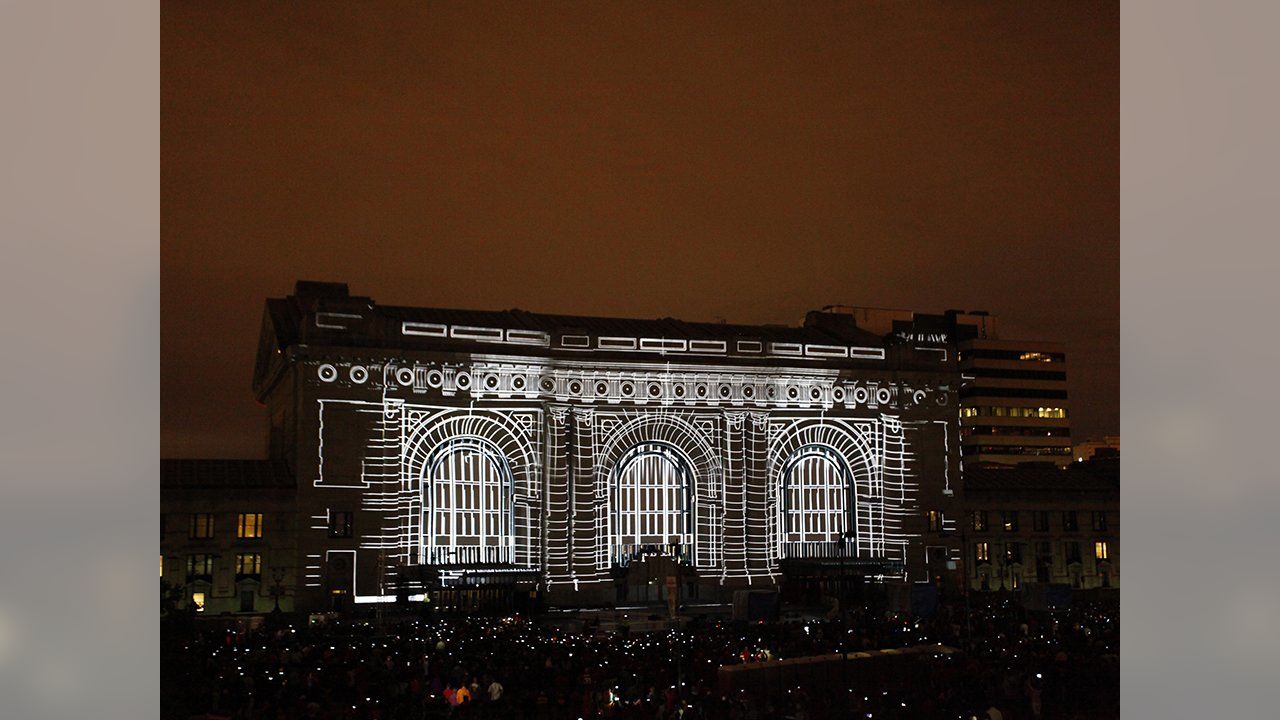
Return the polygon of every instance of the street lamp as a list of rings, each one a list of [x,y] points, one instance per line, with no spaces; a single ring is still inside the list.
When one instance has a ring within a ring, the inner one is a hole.
[[[272,573],[273,585],[271,589],[271,594],[274,600],[274,606],[272,612],[273,616],[281,613],[280,602],[280,598],[283,594],[282,582],[285,575],[285,568],[281,567],[272,567]]]

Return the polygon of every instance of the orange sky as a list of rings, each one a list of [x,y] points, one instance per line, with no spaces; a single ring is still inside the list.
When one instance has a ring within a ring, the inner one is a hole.
[[[1119,431],[1119,18],[1115,3],[601,3],[251,4],[167,2],[162,5],[162,456],[255,457],[265,453],[265,422],[249,388],[264,297],[288,295],[296,279],[339,280],[380,303],[760,323],[798,323],[806,310],[836,303],[921,309],[986,309],[1000,316],[1003,335],[1061,340],[1068,344],[1074,434],[1079,438]]]

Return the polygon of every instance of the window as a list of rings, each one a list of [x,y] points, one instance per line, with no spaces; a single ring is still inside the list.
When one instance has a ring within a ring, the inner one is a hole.
[[[976,417],[979,413],[978,408],[974,407],[962,407],[960,410],[960,418]]]
[[[192,578],[204,577],[207,578],[211,577],[213,573],[214,556],[210,554],[196,554],[188,557],[188,576]]]
[[[1005,562],[1012,564],[1018,564],[1022,563],[1022,547],[1021,543],[1012,542],[1006,543]]]
[[[1107,515],[1105,511],[1094,511],[1092,514],[1092,529],[1096,531],[1107,531]]]
[[[238,515],[237,534],[237,538],[261,538],[263,529],[263,515],[260,513],[242,513]]]
[[[240,612],[251,612],[254,610],[255,600],[255,593],[251,590],[245,590],[240,593]]]
[[[1096,560],[1109,560],[1109,549],[1107,541],[1098,541],[1094,543],[1095,547],[1094,552]]]
[[[1074,532],[1078,530],[1078,519],[1076,511],[1063,511],[1063,531]]]
[[[928,513],[928,528],[930,532],[941,532],[943,528],[943,517],[941,512],[936,510],[930,510]]]
[[[213,537],[214,516],[210,513],[198,513],[192,515],[190,528],[189,537],[193,539],[209,539]]]
[[[437,448],[428,459],[424,470],[430,481],[423,489],[423,525],[425,560],[428,564],[474,562],[511,562],[514,543],[511,497],[512,475],[506,459],[500,450],[483,440],[468,437],[451,439]]]
[[[349,538],[353,536],[353,524],[352,519],[353,512],[330,512],[328,535],[331,538]]]
[[[1018,511],[1004,511],[1001,513],[1002,519],[1002,524],[1004,532],[1016,532],[1018,529]]]
[[[976,562],[989,562],[989,546],[987,542],[979,542],[974,545],[975,554],[974,554]]]
[[[790,555],[796,552],[806,553],[807,543],[826,543],[839,542],[844,533],[848,530],[851,476],[843,457],[830,447],[814,444],[799,448],[787,461],[783,470],[783,502],[781,524],[783,535],[783,551]]]
[[[160,577],[163,578],[164,574],[164,555],[160,553]]]
[[[1048,511],[1033,511],[1033,529],[1037,532],[1047,532],[1049,529],[1049,515]]]
[[[242,576],[259,576],[261,572],[261,555],[257,553],[250,553],[246,554],[238,554],[236,562],[236,572],[238,579]]]
[[[986,531],[987,527],[987,518],[986,511],[977,510],[972,512],[972,530],[980,532]]]
[[[1037,558],[1050,563],[1052,559],[1052,544],[1047,541],[1040,541],[1035,544]]]
[[[1064,552],[1066,563],[1078,563],[1082,562],[1082,558],[1080,544],[1075,541],[1069,541],[1064,543]]]
[[[205,593],[201,592],[194,592],[192,595],[192,602],[195,606],[197,612],[204,612],[205,608]]]

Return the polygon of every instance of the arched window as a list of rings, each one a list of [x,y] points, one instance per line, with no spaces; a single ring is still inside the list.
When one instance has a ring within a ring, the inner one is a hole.
[[[634,447],[622,455],[613,471],[611,487],[611,554],[616,562],[624,562],[647,550],[690,557],[689,551],[693,535],[689,499],[692,475],[687,459],[673,447],[663,443],[644,443]]]
[[[427,466],[428,481],[424,485],[423,518],[425,562],[429,564],[445,564],[512,561],[511,473],[505,460],[490,444],[476,439],[464,438],[447,441],[433,456]]]
[[[810,445],[799,448],[787,461],[782,470],[781,522],[780,526],[784,557],[808,556],[827,554],[832,550],[831,543],[837,542],[842,534],[851,529],[853,498],[850,472],[844,458],[832,448],[822,445]]]

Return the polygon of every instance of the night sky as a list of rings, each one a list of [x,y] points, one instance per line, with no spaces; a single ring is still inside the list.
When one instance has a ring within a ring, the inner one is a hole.
[[[340,281],[384,304],[797,324],[806,311],[835,303],[921,310],[986,309],[999,316],[1002,336],[1067,342],[1073,433],[1078,439],[1119,432],[1119,20],[1117,3],[653,3],[247,4],[168,2],[162,4],[162,455],[166,457],[263,457],[266,419],[249,389],[264,298],[289,295],[296,279]]]

